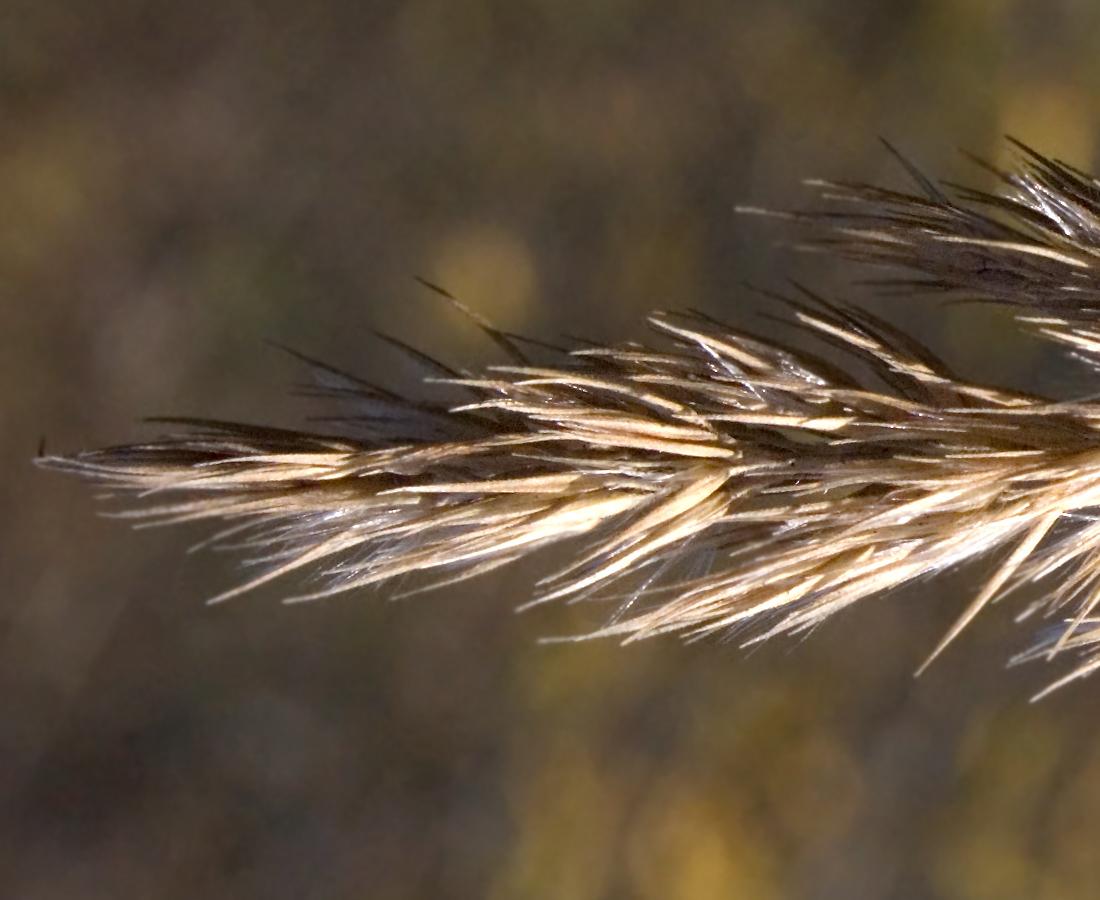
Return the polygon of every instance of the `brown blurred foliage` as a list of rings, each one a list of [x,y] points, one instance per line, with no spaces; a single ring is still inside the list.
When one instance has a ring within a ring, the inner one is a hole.
[[[285,2],[127,0],[0,0],[0,401],[3,653],[0,657],[0,895],[23,898],[225,897],[550,898],[1091,898],[1100,879],[1100,776],[1094,680],[1028,706],[1050,673],[1002,668],[1020,637],[991,616],[917,680],[911,676],[981,575],[964,571],[878,603],[794,646],[776,642],[747,655],[732,643],[539,644],[539,635],[583,633],[607,612],[591,605],[511,615],[538,575],[524,568],[395,604],[373,596],[282,608],[275,590],[210,610],[201,601],[234,580],[232,559],[183,553],[195,535],[129,531],[95,516],[86,490],[29,467],[42,435],[59,451],[135,438],[140,415],[182,413],[296,425],[309,413],[282,388],[305,374],[269,340],[409,389],[416,373],[371,335],[378,328],[452,362],[489,362],[493,348],[413,277],[437,280],[505,328],[549,339],[563,332],[607,339],[635,336],[648,309],[695,307],[740,323],[763,305],[744,282],[780,287],[791,276],[848,297],[850,272],[789,254],[765,224],[733,216],[734,204],[798,205],[803,176],[903,182],[875,137],[882,134],[936,175],[981,179],[954,148],[997,159],[1005,132],[1088,169],[1098,163],[1100,7],[1086,2],[629,0],[328,0]],[[967,375],[1070,393],[1081,388],[995,314],[897,299],[879,308],[936,345]]]

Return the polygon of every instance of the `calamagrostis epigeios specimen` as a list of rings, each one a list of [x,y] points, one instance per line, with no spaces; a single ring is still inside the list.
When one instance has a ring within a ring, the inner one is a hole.
[[[225,523],[215,541],[244,549],[259,572],[220,600],[307,566],[321,577],[304,599],[381,583],[442,584],[485,572],[568,538],[578,538],[572,563],[540,584],[533,599],[612,597],[618,609],[601,633],[632,639],[667,632],[695,635],[746,629],[755,637],[806,630],[843,607],[978,556],[994,559],[994,571],[943,641],[945,645],[986,605],[1023,584],[1041,582],[1046,599],[1023,612],[1048,612],[1057,621],[1032,654],[1079,651],[1072,679],[1100,666],[1100,464],[1100,403],[1060,402],[964,382],[910,337],[870,313],[804,294],[787,305],[793,325],[854,363],[848,367],[693,314],[654,314],[652,345],[584,346],[537,366],[524,357],[521,344],[487,328],[512,360],[471,378],[428,361],[431,390],[462,394],[458,404],[412,400],[319,365],[320,392],[345,403],[347,415],[326,435],[212,421],[176,420],[176,432],[152,442],[39,459],[43,466],[71,472],[134,495],[139,506],[125,515],[160,524],[212,518]],[[789,217],[815,230],[814,244],[842,257],[909,272],[894,284],[1008,305],[1026,327],[1100,365],[1100,181],[1021,146],[1018,169],[997,173],[1004,189],[996,195],[961,189],[950,196],[914,172],[920,196],[856,184],[816,183],[830,211]]]

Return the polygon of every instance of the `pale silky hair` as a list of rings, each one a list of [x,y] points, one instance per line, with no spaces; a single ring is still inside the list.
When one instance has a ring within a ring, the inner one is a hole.
[[[932,655],[939,653],[985,606],[1023,586],[1039,585],[1019,618],[1042,614],[1051,620],[1027,657],[1072,654],[1073,666],[1052,687],[1100,668],[1100,402],[1063,402],[964,381],[909,335],[869,312],[803,291],[782,301],[795,332],[790,343],[761,338],[695,313],[658,313],[649,319],[654,341],[556,351],[484,328],[510,358],[472,377],[416,354],[439,401],[412,400],[316,362],[317,392],[345,406],[327,434],[203,420],[167,420],[175,431],[145,443],[39,458],[40,466],[74,473],[130,495],[137,504],[122,514],[151,524],[213,519],[223,523],[210,542],[243,550],[251,575],[216,601],[308,567],[314,586],[291,599],[308,599],[385,583],[404,591],[470,578],[572,538],[573,561],[534,587],[530,602],[601,597],[614,601],[614,612],[599,633],[630,640],[668,632],[692,636],[736,632],[751,640],[810,629],[838,610],[978,557],[995,560],[991,573]],[[862,184],[814,182],[825,211],[780,216],[809,230],[811,246],[863,263],[901,271],[892,286],[1009,306],[1022,326],[1093,365],[1100,364],[1100,181],[1016,144],[1018,164],[1010,171],[995,170],[999,191],[942,190],[908,166],[919,192],[896,192]],[[809,335],[822,352],[796,349]]]

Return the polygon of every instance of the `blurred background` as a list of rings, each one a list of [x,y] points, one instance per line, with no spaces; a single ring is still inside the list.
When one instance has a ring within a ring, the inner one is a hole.
[[[594,604],[512,613],[530,594],[540,566],[520,566],[467,585],[391,604],[383,591],[287,608],[277,602],[294,585],[274,586],[212,609],[202,602],[239,578],[233,557],[185,552],[207,532],[130,529],[102,518],[87,486],[31,467],[41,439],[56,453],[155,435],[141,417],[176,413],[301,426],[310,409],[287,389],[309,374],[273,342],[410,391],[418,372],[373,336],[379,329],[456,365],[498,361],[483,335],[414,279],[439,282],[501,327],[538,337],[641,338],[647,310],[696,308],[741,325],[770,308],[747,284],[782,290],[795,277],[828,294],[869,302],[934,346],[965,375],[1066,396],[1092,391],[994,311],[870,297],[851,282],[868,274],[789,251],[781,227],[733,212],[736,203],[788,208],[814,203],[803,177],[907,183],[877,138],[885,137],[933,176],[990,186],[958,148],[1004,163],[1007,133],[1088,170],[1098,164],[1100,6],[1092,2],[811,0],[282,0],[0,0],[0,584],[0,895],[24,900],[154,898],[739,898],[1094,898],[1100,878],[1100,751],[1096,680],[1027,703],[1055,674],[1041,665],[1004,669],[1031,636],[1013,625],[1010,603],[979,620],[920,680],[912,676],[983,574],[964,570],[863,607],[798,642],[781,640],[745,653],[733,641],[543,644],[539,637],[590,631],[608,612]]]

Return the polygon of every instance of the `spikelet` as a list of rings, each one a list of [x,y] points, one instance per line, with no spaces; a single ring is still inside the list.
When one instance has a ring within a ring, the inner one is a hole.
[[[1076,667],[1061,683],[1100,666],[1100,403],[1054,401],[963,381],[917,342],[867,311],[803,293],[788,305],[792,324],[847,361],[841,365],[693,314],[654,314],[652,343],[574,349],[545,366],[529,363],[516,342],[485,326],[512,359],[473,378],[433,365],[432,390],[461,392],[458,405],[411,400],[316,363],[322,393],[347,405],[335,436],[212,421],[175,420],[175,433],[148,443],[38,459],[40,465],[86,477],[139,500],[125,515],[153,524],[213,519],[224,523],[211,542],[244,550],[257,573],[218,601],[308,566],[320,586],[293,599],[308,599],[373,585],[437,585],[475,576],[567,539],[576,539],[574,561],[538,585],[533,600],[614,598],[617,610],[600,633],[631,640],[672,631],[690,636],[745,630],[752,639],[807,630],[846,606],[975,558],[990,556],[997,566],[933,655],[990,603],[1021,586],[1039,583],[1047,599],[1023,611],[1049,613],[1058,623],[1028,655],[1076,654]],[[814,245],[844,258],[908,272],[894,283],[908,290],[948,293],[1010,306],[1024,325],[1100,366],[1100,182],[1019,145],[1020,166],[999,175],[1002,194],[960,190],[951,197],[911,169],[923,194],[911,195],[860,184],[813,183],[830,205],[824,213],[782,215],[814,230]]]

